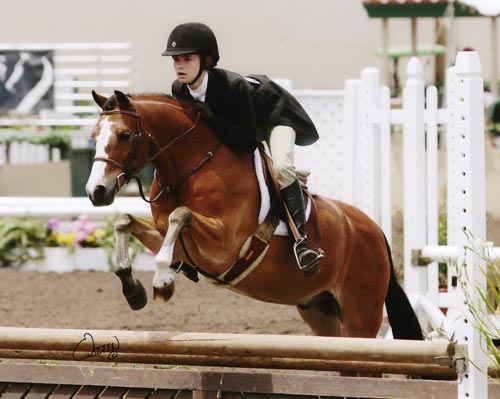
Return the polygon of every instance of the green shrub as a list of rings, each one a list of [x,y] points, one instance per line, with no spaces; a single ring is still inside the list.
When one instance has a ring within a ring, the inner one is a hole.
[[[43,259],[44,256],[43,249],[46,243],[46,229],[45,225],[42,221],[30,219],[5,218],[0,221],[0,267],[18,266],[29,260]]]

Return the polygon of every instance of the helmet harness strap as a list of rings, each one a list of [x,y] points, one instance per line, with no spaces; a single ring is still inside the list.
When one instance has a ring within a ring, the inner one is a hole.
[[[205,69],[206,65],[206,54],[201,54],[200,52],[200,68],[197,75],[196,76],[191,82],[187,83],[190,86],[194,84],[200,77]]]

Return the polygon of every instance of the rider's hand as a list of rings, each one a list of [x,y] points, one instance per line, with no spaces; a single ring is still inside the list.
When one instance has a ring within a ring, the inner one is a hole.
[[[195,104],[195,109],[200,112],[201,112],[204,119],[207,120],[211,120],[215,117],[209,105],[205,102],[200,101],[196,101]]]

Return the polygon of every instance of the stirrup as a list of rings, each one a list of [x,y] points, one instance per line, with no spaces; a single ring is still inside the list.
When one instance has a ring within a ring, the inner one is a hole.
[[[299,267],[306,277],[310,277],[315,274],[319,271],[319,264],[324,257],[324,251],[304,236],[298,241],[294,243],[293,248],[296,261]],[[315,258],[305,264],[300,263],[300,254],[305,251],[315,254]],[[306,247],[310,245],[314,247],[315,251]],[[303,246],[305,248],[299,252],[299,247]]]

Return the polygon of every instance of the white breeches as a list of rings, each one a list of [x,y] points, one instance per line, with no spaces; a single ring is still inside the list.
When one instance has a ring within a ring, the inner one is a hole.
[[[276,172],[280,189],[287,187],[295,181],[297,177],[294,164],[294,149],[296,134],[293,128],[286,126],[276,126],[271,132],[268,141],[269,148]]]

